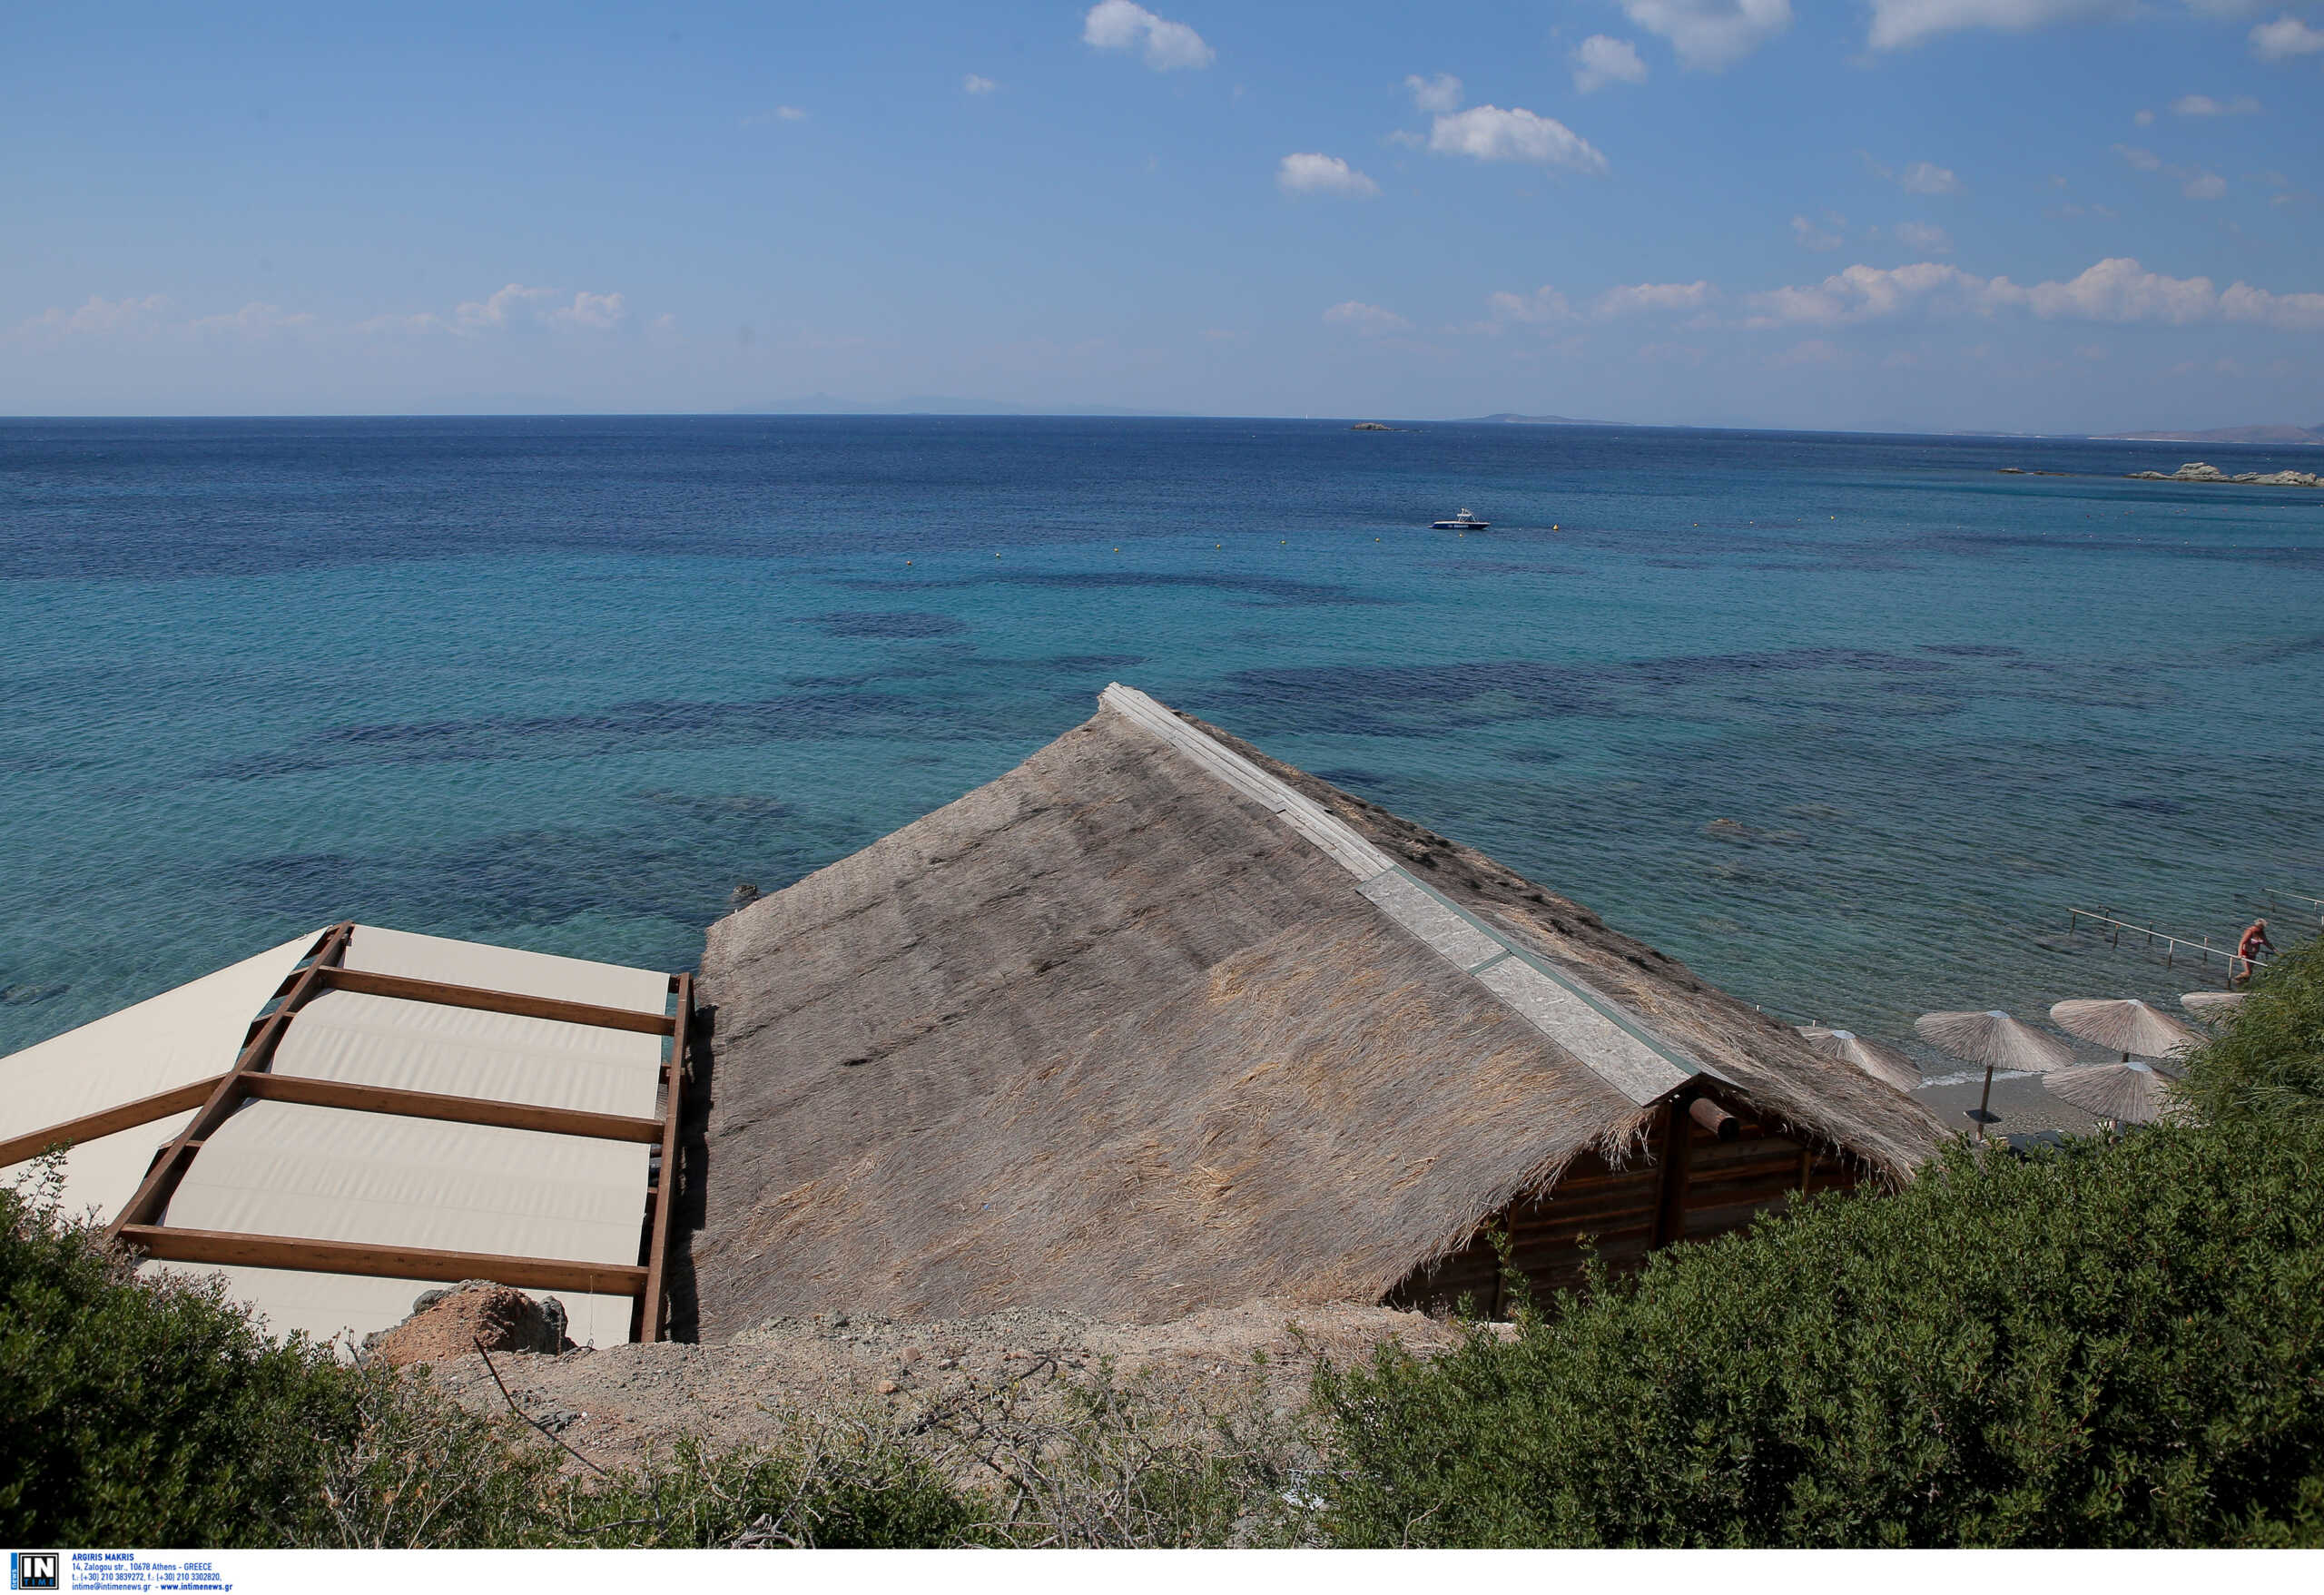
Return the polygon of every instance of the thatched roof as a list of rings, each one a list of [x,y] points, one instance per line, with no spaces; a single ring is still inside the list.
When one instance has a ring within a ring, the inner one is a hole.
[[[1889,1180],[1905,1178],[1942,1134],[1916,1105],[1515,872],[1193,721],[1110,689],[1108,699],[1167,722],[1182,746],[1112,705],[987,786],[712,927],[699,990],[716,1009],[702,1228],[692,1243],[702,1337],[722,1339],[770,1316],[842,1307],[907,1318],[1037,1305],[1152,1322],[1260,1296],[1374,1300],[1588,1147],[1627,1156],[1659,1091],[1696,1077]],[[1492,962],[1525,975],[1581,1018],[1574,1049],[1552,1039],[1535,998],[1495,995]],[[1384,882],[1414,900],[1439,944],[1506,945],[1478,974],[1406,928],[1381,900]],[[1358,881],[1384,860],[1403,873]]]

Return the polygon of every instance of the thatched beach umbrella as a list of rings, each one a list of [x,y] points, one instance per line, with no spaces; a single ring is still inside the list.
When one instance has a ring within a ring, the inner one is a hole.
[[[2053,1021],[2070,1033],[2120,1053],[2125,1062],[2133,1055],[2149,1058],[2170,1058],[2200,1041],[2200,1037],[2190,1027],[2135,999],[2068,999],[2053,1004],[2049,1012]]]
[[[1903,1092],[1915,1090],[1925,1082],[1920,1071],[1899,1051],[1860,1037],[1851,1031],[1816,1026],[1798,1027],[1798,1032],[1817,1052],[1846,1060],[1867,1075]]]
[[[2201,991],[2181,995],[2181,1006],[2191,1012],[2205,1018],[2223,1018],[2243,1004],[2246,994],[2241,992]]]
[[[1996,1068],[2042,1073],[2073,1066],[2075,1058],[2069,1046],[2015,1019],[2004,1009],[1933,1012],[1915,1020],[1915,1029],[1925,1039],[1950,1055],[1985,1068],[1984,1081],[1979,1108],[1968,1115],[1979,1126],[1979,1135],[1995,1117],[1988,1111],[1993,1074]]]
[[[2127,1058],[2118,1063],[2070,1068],[2046,1076],[2043,1086],[2053,1095],[2101,1118],[2121,1123],[2145,1125],[2170,1115],[2174,1109],[2166,1078],[2144,1063]]]

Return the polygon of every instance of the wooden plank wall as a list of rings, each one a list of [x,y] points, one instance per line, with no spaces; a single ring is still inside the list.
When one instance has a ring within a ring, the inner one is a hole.
[[[1585,1255],[1580,1240],[1591,1236],[1598,1257],[1614,1273],[1629,1273],[1641,1267],[1650,1249],[1665,1192],[1665,1167],[1642,1150],[1618,1169],[1592,1152],[1577,1157],[1548,1192],[1519,1200],[1489,1221],[1465,1248],[1408,1277],[1384,1298],[1391,1306],[1439,1314],[1454,1311],[1464,1295],[1492,1317],[1506,1317],[1512,1305],[1503,1295],[1491,1233],[1505,1227],[1512,1245],[1512,1260],[1544,1305],[1553,1292],[1580,1286]],[[1825,1150],[1808,1154],[1798,1140],[1770,1132],[1746,1117],[1733,1139],[1725,1141],[1689,1117],[1684,1186],[1679,1195],[1678,1241],[1707,1239],[1744,1227],[1760,1210],[1779,1207],[1796,1192],[1850,1188],[1857,1180],[1852,1166]],[[1668,1108],[1649,1129],[1645,1147],[1660,1148],[1669,1125]]]

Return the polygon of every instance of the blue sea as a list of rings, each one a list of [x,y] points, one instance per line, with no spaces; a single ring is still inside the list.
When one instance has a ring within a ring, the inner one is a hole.
[[[738,882],[772,891],[990,779],[1088,715],[1107,681],[1124,680],[1519,868],[1769,1009],[1904,1041],[1917,1011],[2123,993],[2167,999],[2210,980],[2064,933],[2069,909],[2102,905],[2188,933],[2230,939],[2255,904],[2324,894],[2324,492],[2128,482],[2122,473],[2208,457],[2227,470],[2316,465],[2299,452],[2051,441],[1428,424],[1364,434],[1339,421],[740,418],[0,422],[0,1053],[340,917],[654,967],[689,968]],[[1465,537],[1426,528],[1463,505],[1493,523]]]

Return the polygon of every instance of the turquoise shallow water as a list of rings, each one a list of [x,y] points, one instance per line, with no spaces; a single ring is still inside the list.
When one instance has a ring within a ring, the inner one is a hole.
[[[2061,944],[2067,908],[2105,902],[2218,940],[2266,893],[2324,891],[2324,494],[2126,482],[2122,471],[2180,464],[2184,447],[1444,426],[1362,435],[1334,422],[743,418],[0,423],[0,1050],[15,1049],[337,917],[652,965],[687,968],[738,881],[772,890],[986,781],[1085,716],[1108,679],[1123,679],[1512,863],[1770,1009],[1901,1039],[1921,1009],[2116,993],[2169,997],[2197,984],[2132,954]],[[1495,524],[1464,538],[1421,528],[1465,504]],[[2212,451],[2226,469],[2302,463],[2257,451]]]

